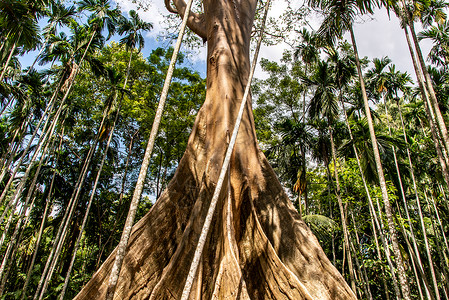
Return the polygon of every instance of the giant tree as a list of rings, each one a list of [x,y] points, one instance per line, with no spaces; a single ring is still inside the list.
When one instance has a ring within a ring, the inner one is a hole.
[[[157,299],[180,298],[221,167],[229,140],[238,112],[238,106],[247,84],[250,65],[250,42],[257,1],[253,0],[244,1],[203,0],[203,13],[190,13],[188,25],[192,31],[207,41],[207,90],[205,102],[200,110],[188,141],[186,151],[171,182],[152,208],[135,226],[130,238],[127,251],[115,294],[115,299],[144,298]],[[224,186],[214,215],[190,298],[231,298],[288,299],[356,299],[342,277],[324,254],[315,237],[300,218],[257,144],[250,100],[248,100]],[[105,297],[109,276],[115,256],[113,252],[76,299],[100,299]],[[175,0],[173,8],[167,0],[166,5],[169,11],[184,16],[186,5],[183,0]]]

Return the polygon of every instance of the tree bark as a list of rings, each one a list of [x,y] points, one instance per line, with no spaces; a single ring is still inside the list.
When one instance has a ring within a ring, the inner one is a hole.
[[[186,151],[171,182],[147,215],[134,226],[129,242],[115,293],[115,299],[145,298],[162,299],[180,299],[181,295],[223,160],[227,146],[227,138],[235,123],[239,106],[249,74],[249,45],[256,1],[235,1],[209,0],[203,2],[205,14],[205,30],[208,43],[207,68],[208,72],[206,100],[199,112],[187,145]],[[190,299],[210,298],[255,299],[355,299],[355,296],[336,269],[332,266],[319,245],[317,240],[300,218],[257,144],[250,100],[248,100],[232,157],[228,175],[229,187],[222,190],[212,221]],[[101,299],[105,297],[110,272],[116,255],[115,250],[75,299]],[[184,6],[178,3],[177,10]]]

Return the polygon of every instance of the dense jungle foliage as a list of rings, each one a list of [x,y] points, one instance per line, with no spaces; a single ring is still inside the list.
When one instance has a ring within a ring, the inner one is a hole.
[[[446,129],[449,105],[449,22],[446,15],[448,3],[437,0],[397,2],[350,1],[346,3],[314,0],[307,4],[322,15],[323,25],[316,31],[302,29],[294,43],[279,62],[261,59],[260,64],[268,77],[254,80],[252,86],[254,115],[259,142],[298,211],[315,234],[328,257],[351,285],[360,299],[401,299],[401,285],[388,224],[390,220],[385,205],[369,124],[372,119],[395,229],[412,299],[449,299],[449,224],[449,172],[449,142]],[[143,21],[135,11],[121,12],[111,0],[88,0],[72,3],[56,0],[6,0],[0,2],[0,260],[0,296],[4,299],[72,299],[119,242],[173,49],[144,44],[145,34],[152,29],[151,21]],[[181,54],[178,61],[137,214],[137,220],[149,210],[169,182],[184,152],[191,128],[206,93],[205,79],[190,66],[186,55]],[[371,12],[377,4],[402,19],[406,35],[411,39],[410,50],[416,54],[416,76],[398,70],[388,56],[361,59],[361,73],[358,77],[354,38],[350,43],[342,39],[343,31],[352,31],[352,20],[358,15]],[[420,59],[419,42],[429,38],[434,45],[426,58]],[[335,13],[338,5],[347,5],[345,18]],[[23,57],[32,57],[33,65],[22,68]],[[370,117],[366,112],[363,99],[365,93],[369,101]],[[142,55],[143,46],[153,50],[147,58]],[[413,23],[419,23],[423,29],[415,35]]]

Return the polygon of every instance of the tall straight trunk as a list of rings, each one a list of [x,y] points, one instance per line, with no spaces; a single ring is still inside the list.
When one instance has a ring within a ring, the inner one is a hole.
[[[39,230],[38,235],[37,233],[36,241],[31,262],[29,267],[27,273],[24,285],[22,289],[22,294],[21,299],[23,300],[26,296],[28,286],[34,266],[34,265],[39,248],[45,224],[49,209],[51,205],[51,200],[53,188],[54,183],[56,175],[56,165],[59,158],[59,151],[61,148],[64,136],[64,127],[62,130],[60,141],[58,148],[58,154],[55,161],[54,169],[48,192],[45,209],[44,212]]]
[[[139,130],[136,130],[134,134],[132,135],[128,148],[128,153],[125,165],[125,168],[124,173],[122,179],[120,194],[119,203],[122,203],[123,195],[124,197],[125,186],[127,175],[128,168],[131,156],[133,144],[134,137],[138,134]]]
[[[415,31],[414,26],[414,22],[411,18],[410,13],[404,0],[402,0],[402,5],[405,10],[406,22],[410,29],[411,34],[421,70],[424,77],[426,86],[429,93],[430,97],[429,97],[433,105],[438,126],[442,135],[444,145],[446,152],[449,152],[449,137],[446,125],[439,106],[437,97],[433,87],[432,81],[427,69],[417,37]]]
[[[369,278],[368,278],[365,265],[362,259],[361,264],[358,260],[357,255],[357,251],[354,246],[354,245],[351,239],[351,248],[354,253],[354,258],[355,256],[356,263],[364,279],[363,282],[364,282],[365,290],[365,295],[371,300],[373,300],[373,298],[370,287],[369,282]],[[361,242],[358,234],[354,216],[352,212],[351,213],[352,220],[354,228],[354,229],[357,245],[359,245],[359,250],[361,253],[361,248],[362,244]]]
[[[96,190],[100,177],[107,155],[113,135],[118,118],[121,104],[119,104],[116,114],[107,142],[100,165],[99,166],[92,191],[91,190],[91,195],[89,199],[85,214],[83,219],[78,238],[77,238],[72,257],[65,279],[63,287],[58,300],[63,300],[67,289],[70,277],[71,272],[74,264],[79,246],[88,217],[90,210],[96,191]],[[125,83],[126,85],[126,78]]]
[[[19,236],[20,230],[25,217],[27,217],[27,213],[30,207],[30,210],[34,203],[34,199],[30,206],[28,202],[24,203],[20,214],[10,241],[4,254],[2,258],[2,262],[0,266],[0,278],[1,282],[0,287],[0,297],[2,297],[4,291],[4,287],[6,282],[6,276],[3,276],[6,270],[10,268],[11,264],[7,266],[10,254],[13,257],[17,248],[16,246],[19,242],[20,237]],[[25,225],[28,218],[26,218]]]
[[[45,118],[46,115],[51,113],[56,102],[57,94],[62,83],[62,79],[58,82],[58,86],[53,94],[51,99],[44,112],[39,120],[37,125],[23,152],[10,176],[10,178],[6,184],[4,189],[0,197],[0,203],[2,203],[6,196],[8,190],[13,181],[13,180],[29,150],[34,140],[40,129],[40,126]],[[34,154],[35,156],[40,150],[40,148],[48,136],[49,135],[45,134],[40,136],[37,143],[37,148]],[[60,106],[52,121],[51,126],[56,123],[63,105],[63,102],[61,102]],[[43,132],[48,132],[47,127],[50,121],[50,117],[47,118],[41,130]],[[5,168],[1,175],[0,180],[3,180],[4,173],[6,169]],[[4,216],[0,217],[0,223],[1,221]],[[5,208],[5,213],[7,210]],[[29,164],[31,165],[32,161]]]
[[[437,209],[435,200],[432,194],[431,196],[431,203],[438,221],[438,223],[440,227],[441,234],[443,237],[445,248],[446,251],[449,255],[449,247],[446,235],[444,229],[443,224],[440,217],[438,209]],[[449,268],[449,260],[446,260],[446,264]]]
[[[410,171],[411,179],[412,179],[413,189],[418,209],[418,214],[422,228],[425,245],[429,263],[429,267],[431,272],[432,279],[434,287],[436,298],[440,299],[438,288],[437,281],[435,273],[434,266],[427,237],[426,228],[425,228],[423,216],[417,186],[414,171],[414,167],[412,162],[408,144],[407,136],[401,110],[399,103],[397,103],[398,109],[399,114],[405,142],[406,144],[406,149]],[[414,235],[412,237],[414,243],[416,243]],[[419,252],[417,252],[417,256],[419,259]],[[398,172],[398,176],[400,176],[399,171]]]
[[[335,193],[337,198],[340,214],[344,239],[343,243],[346,250],[347,260],[348,258],[348,264],[349,274],[351,282],[351,287],[355,294],[356,288],[354,274],[354,269],[351,254],[349,242],[350,244],[348,233],[349,231],[347,225],[347,221],[343,206],[343,205],[340,193],[340,186],[337,167],[337,163],[335,146],[332,132],[333,130],[329,124],[328,128],[330,137],[331,145],[332,158],[334,166],[334,174],[336,181],[336,189]]]
[[[145,179],[147,177],[147,173],[151,156],[161,120],[164,107],[176,62],[189,16],[192,0],[189,1],[184,10],[188,12],[183,18],[178,37],[172,56],[165,80],[155,117],[153,123],[152,128],[137,181],[126,220],[124,228],[117,250],[112,271],[109,278],[107,292],[105,296],[105,300],[111,300],[113,299],[127,247],[138,206],[141,196]]]
[[[7,173],[12,162],[14,158],[17,154],[17,151],[21,143],[17,142],[13,142],[16,140],[20,130],[21,132],[25,124],[22,124],[22,126],[16,129],[16,130],[7,150],[4,154],[1,161],[0,170],[2,170],[2,172],[0,176],[0,183],[3,182],[4,177]]]
[[[248,82],[251,32],[257,1],[253,0],[243,1],[205,0],[203,4],[205,13],[201,18],[194,13],[190,13],[190,21],[196,26],[205,27],[204,34],[208,47],[207,55],[208,73],[206,99],[199,112],[187,145],[185,153],[172,180],[150,211],[134,226],[120,273],[115,294],[116,299],[138,298],[147,299],[181,298],[190,267],[208,210],[229,142],[229,136],[236,121],[245,86]],[[222,299],[239,297],[243,299],[251,297],[259,299],[355,299],[355,296],[342,277],[325,256],[315,237],[300,219],[292,203],[288,198],[257,144],[250,99],[248,99],[229,168],[227,186],[221,193],[193,284],[192,299]],[[104,299],[117,252],[113,252],[75,299]],[[182,0],[176,0],[177,11],[182,14],[188,10]]]
[[[392,146],[393,156],[396,170],[402,199],[406,213],[412,239],[412,241],[416,254],[418,266],[423,270],[424,270],[420,256],[415,236],[412,222],[409,214],[408,205],[403,185],[401,173],[399,168],[395,146]],[[409,156],[409,162],[412,179],[414,184],[414,188],[415,196],[419,210],[421,212],[419,198],[416,188],[416,183],[414,179],[413,167],[411,163],[410,154]],[[433,265],[432,258],[430,255],[430,251],[427,243],[426,244],[426,248],[434,286],[436,285],[436,278],[433,269]],[[384,105],[385,113],[387,118],[388,130],[390,136],[392,136],[391,131],[390,123],[388,120],[390,117],[387,107],[386,99],[384,99]],[[430,296],[430,291],[425,284],[425,290],[428,298],[434,298]],[[441,299],[440,298],[437,290],[435,290],[437,300]],[[422,214],[418,214],[420,219],[422,224],[423,224]],[[425,232],[423,232],[425,241],[427,242],[427,236]],[[399,105],[398,106],[399,112],[402,122],[402,117],[401,112]],[[406,137],[404,127],[402,123],[403,133],[404,131],[404,137]],[[409,155],[409,153],[407,144],[407,151]],[[421,272],[425,275],[424,271]],[[405,140],[406,144],[407,142],[406,138]]]
[[[443,276],[442,277],[440,273],[440,277],[449,278],[448,275],[447,269],[448,263],[448,258],[445,251],[442,248],[441,241],[438,237],[438,235],[435,236],[436,243],[436,247],[438,255],[439,255],[440,261],[445,261],[445,264],[441,266],[441,268],[443,272]],[[448,299],[449,282],[446,280],[440,280],[440,282],[445,282],[442,286],[446,299]],[[426,191],[424,191],[425,198],[429,211],[431,210],[429,200]],[[438,232],[434,223],[435,220],[432,217],[431,220],[432,229],[435,233],[439,233]],[[444,232],[442,232],[443,234],[442,235],[444,236]]]
[[[11,224],[15,209],[19,203],[21,193],[23,189],[29,174],[32,168],[33,163],[36,159],[38,154],[40,153],[40,149],[43,145],[45,146],[42,153],[42,157],[44,156],[47,150],[50,143],[49,139],[53,134],[56,126],[56,122],[54,122],[49,130],[45,135],[43,140],[47,142],[40,143],[37,148],[19,184],[14,192],[10,202],[13,204],[9,207],[12,207],[10,214],[5,226],[2,236],[0,240],[0,248],[1,248],[6,238],[6,235],[9,229],[10,224]],[[7,213],[8,205],[2,215],[2,219]],[[59,115],[54,119],[57,121]],[[43,161],[41,160],[40,164]]]
[[[426,87],[425,88],[424,79],[422,73],[418,66],[413,48],[410,39],[408,31],[406,27],[404,27],[404,30],[407,43],[418,82],[419,89],[424,103],[426,114],[428,118],[432,137],[437,154],[442,170],[443,175],[446,185],[449,190],[449,172],[447,164],[448,164],[449,160],[447,156],[444,156],[444,154],[440,147],[437,129],[434,123],[434,116],[430,102]]]
[[[0,279],[2,279],[3,274],[10,255],[14,258],[14,251],[9,253],[9,250],[15,248],[15,244],[20,241],[16,240],[17,235],[21,228],[23,219],[23,216],[20,216],[17,222],[15,230],[11,238],[11,240],[8,246],[7,252],[4,254],[1,266],[0,267]],[[25,199],[23,206],[24,206],[25,214],[28,207],[29,203],[33,195],[34,195],[36,183],[39,176],[40,171],[45,159],[42,157],[39,163]],[[50,146],[51,142],[49,140],[43,151],[46,152],[47,148]],[[30,211],[32,210],[35,198],[33,198],[33,201],[29,208]],[[23,224],[26,225],[28,221],[28,216],[26,220]],[[3,291],[0,287],[0,297]],[[31,212],[29,212],[28,215],[29,216]],[[13,212],[10,214],[13,215]]]
[[[0,75],[0,82],[3,81],[4,78],[9,65],[10,61],[17,46],[16,41],[11,48],[11,49],[6,62],[3,67],[3,69]],[[20,38],[20,35],[19,36]]]
[[[395,228],[395,224],[387,190],[386,183],[380,158],[380,155],[378,147],[369,105],[362,74],[358,53],[353,30],[351,25],[350,31],[351,39],[356,60],[356,64],[365,108],[365,112],[368,123],[375,161],[384,204],[388,227],[392,244],[394,256],[396,261],[399,279],[404,300],[410,300],[410,293],[401,253],[399,247],[399,243],[397,237],[397,233]]]
[[[86,175],[91,156],[95,150],[96,145],[95,143],[95,147],[91,147],[88,154],[82,170],[74,189],[74,191],[69,202],[69,206],[66,211],[64,215],[63,220],[59,229],[51,251],[46,263],[43,273],[39,282],[38,287],[35,293],[33,300],[42,299],[42,298],[52,274],[55,265],[52,265],[52,262],[56,261],[58,257],[52,257],[56,254],[60,254],[57,252],[60,251],[62,246],[59,242],[65,238],[61,235],[67,230],[66,225],[67,217],[71,220],[71,215],[69,218],[69,211],[73,213],[72,207],[76,206],[74,198],[77,188],[81,183],[81,178]],[[69,77],[69,82],[61,103],[60,109],[70,93],[75,81],[77,75],[79,71],[79,67],[77,67]],[[93,40],[95,36],[96,32],[94,31],[91,36],[87,45],[79,62],[79,66],[81,66]],[[104,114],[100,128],[99,132],[100,132],[105,118]],[[47,272],[52,273],[47,275]],[[98,142],[98,136],[96,140]]]
[[[61,252],[68,230],[71,221],[86,177],[89,169],[91,160],[96,150],[105,120],[109,110],[108,106],[104,111],[103,115],[95,141],[91,146],[84,163],[76,185],[73,192],[66,211],[64,215],[63,220],[58,231],[57,237],[54,244],[55,245],[53,253],[49,257],[37,290],[35,295],[35,299],[39,293],[38,300],[42,299],[50,282]]]
[[[381,240],[384,246],[384,249],[388,249],[387,239],[384,236],[376,214],[370,193],[363,171],[357,149],[355,145],[351,127],[349,121],[340,91],[340,100],[344,114],[345,118],[345,122],[347,126],[350,137],[353,144],[353,150],[355,154],[356,159],[359,171],[364,187],[367,196],[369,209],[371,217],[371,221],[373,230],[376,247],[377,252],[379,260],[383,260],[378,242],[377,231],[378,229],[381,236]],[[397,297],[400,297],[400,292],[397,280],[395,275],[393,263],[391,262],[390,255],[387,254],[386,257],[392,276],[393,280],[393,284]],[[382,277],[383,280],[384,290],[386,294],[386,299],[389,300],[389,292],[385,278],[386,277]],[[382,270],[384,267],[382,263]]]
[[[431,288],[431,284],[428,282],[427,277],[425,271],[421,265],[417,270],[416,266],[418,259],[416,255],[413,247],[410,243],[404,224],[400,222],[400,230],[403,236],[409,251],[412,268],[415,275],[415,279],[418,287],[418,289],[421,299],[424,299],[421,288],[420,279],[422,279],[424,286],[426,290],[426,299],[434,300],[433,293],[430,293]],[[398,210],[399,218],[404,219],[401,214],[400,207],[397,201],[395,201]]]
[[[309,212],[308,195],[307,177],[307,173],[306,156],[304,147],[303,146],[301,150],[302,168],[302,172],[304,173],[305,183],[305,188],[303,192],[304,198],[304,208],[306,216]],[[306,118],[306,100],[307,88],[306,88],[303,95],[303,117],[302,115],[303,126],[305,126]],[[308,64],[306,62],[305,67],[305,74],[307,77],[307,68]],[[300,208],[301,207],[301,203],[299,203]]]

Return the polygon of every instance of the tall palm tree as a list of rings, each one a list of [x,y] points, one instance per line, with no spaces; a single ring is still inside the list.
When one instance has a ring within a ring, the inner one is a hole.
[[[110,93],[105,102],[116,108],[115,116],[112,124],[107,130],[105,125],[101,130],[100,138],[104,131],[109,134],[105,149],[100,163],[98,169],[93,188],[92,189],[81,226],[79,234],[74,247],[71,261],[67,272],[62,290],[58,299],[63,300],[69,281],[71,272],[73,267],[80,242],[82,237],[94,196],[96,195],[96,191],[100,177],[112,139],[119,115],[122,98],[117,104],[116,100],[119,93],[122,94],[126,91],[122,88],[120,88],[122,74],[116,72],[115,69],[109,68],[107,74],[110,87]]]
[[[407,280],[404,264],[400,250],[391,206],[389,198],[384,174],[373,123],[364,82],[357,46],[353,29],[353,22],[358,13],[372,13],[374,2],[367,0],[359,1],[351,0],[347,1],[335,0],[309,0],[308,2],[311,6],[321,8],[325,13],[325,18],[319,30],[319,34],[332,45],[338,37],[342,36],[343,32],[349,31],[354,52],[359,80],[365,109],[365,113],[369,129],[371,142],[375,159],[377,172],[386,214],[389,232],[391,237],[394,255],[396,260],[401,288],[404,299],[410,300],[410,291]]]
[[[304,27],[300,34],[302,41],[298,46],[297,44],[294,54],[295,59],[301,58],[304,64],[304,73],[307,78],[308,73],[308,69],[319,59],[318,40],[316,33],[307,31]],[[308,215],[308,202],[307,181],[307,177],[306,152],[304,147],[301,147],[301,155],[302,161],[301,163],[302,169],[298,178],[302,184],[303,188],[299,189],[304,196],[305,210],[305,214]],[[306,120],[306,96],[308,92],[307,88],[304,88],[303,97],[303,110],[302,121],[305,126]]]
[[[144,22],[134,10],[129,11],[130,20],[124,18],[120,18],[118,24],[118,30],[117,30],[120,35],[126,34],[126,36],[121,39],[120,43],[125,45],[127,51],[131,51],[128,63],[125,80],[123,87],[125,90],[128,80],[133,52],[138,44],[137,52],[139,53],[144,46],[145,41],[142,35],[142,31],[149,31],[153,28],[152,24],[148,22]]]
[[[351,285],[354,292],[356,292],[355,280],[348,233],[348,228],[341,195],[337,163],[335,145],[333,134],[333,123],[338,117],[338,101],[334,79],[331,75],[331,70],[328,63],[324,61],[319,61],[317,64],[316,69],[310,78],[304,77],[303,79],[307,86],[316,88],[310,101],[309,114],[312,119],[321,118],[326,119],[331,143],[331,150],[334,167],[334,174],[336,182],[336,190],[335,192],[339,207],[343,233],[344,237],[344,247],[345,247],[348,259],[349,274],[351,279]]]
[[[48,25],[45,26],[43,32],[45,36],[45,41],[40,51],[37,55],[31,66],[29,68],[30,71],[39,59],[43,52],[47,47],[51,36],[56,35],[57,27],[63,25],[70,26],[76,13],[76,9],[75,6],[66,7],[60,0],[55,1],[51,1],[49,7],[47,14],[48,18]]]
[[[391,60],[386,57],[379,59],[373,59],[374,67],[367,72],[367,78],[372,89],[383,99],[386,117],[389,118],[388,105],[387,100],[392,100],[399,101],[398,93],[400,89],[404,93],[407,89],[406,85],[411,82],[411,78],[406,74],[395,70],[395,66],[391,65]],[[392,146],[392,150],[398,179],[399,187],[409,225],[413,247],[417,260],[417,262],[422,274],[425,274],[418,247],[410,216],[401,174],[399,167],[396,151],[396,147]],[[436,278],[433,269],[433,263],[427,241],[427,236],[425,232],[423,232],[424,237],[432,276],[435,288],[436,286]],[[420,204],[413,173],[413,168],[410,169],[414,185],[417,204],[419,211],[421,211]],[[425,281],[425,290],[428,297],[431,298],[430,294],[430,290]],[[389,134],[392,135],[391,130],[390,121],[387,119],[387,125]],[[439,298],[438,289],[435,290],[438,300]],[[422,221],[423,220],[422,213],[418,215]],[[410,166],[412,166],[411,159],[409,161]],[[384,70],[389,67],[388,72]],[[419,278],[416,278],[418,282],[419,285]],[[399,114],[401,114],[399,105]]]
[[[430,103],[435,115],[435,119],[442,137],[443,144],[447,152],[449,152],[449,134],[442,114],[440,110],[438,100],[436,96],[435,90],[425,63],[419,43],[415,30],[414,24],[413,13],[410,9],[405,0],[401,1],[403,11],[399,13],[400,17],[409,28],[412,38],[414,48],[418,63],[419,70],[415,69],[417,73],[417,78],[428,92]],[[433,16],[445,16],[444,10],[445,6],[439,8],[440,13]],[[386,3],[387,8],[391,7],[390,3]],[[411,54],[413,60],[413,51],[411,50]],[[404,30],[407,36],[408,31]]]
[[[381,236],[381,240],[384,245],[384,249],[387,249],[386,239],[383,233],[380,229],[379,221],[375,212],[374,207],[366,179],[363,170],[358,152],[354,140],[350,123],[347,114],[344,101],[344,90],[348,90],[347,85],[356,77],[356,69],[354,57],[348,53],[350,45],[344,43],[340,45],[341,53],[336,49],[332,47],[327,47],[326,52],[328,55],[328,60],[332,68],[332,72],[335,78],[334,80],[339,92],[339,98],[342,110],[343,110],[345,122],[347,126],[354,153],[369,205],[369,209],[372,220],[371,221],[378,258],[382,261],[382,256],[378,241],[377,232],[379,232]],[[389,299],[389,289],[385,277],[382,277],[386,298]],[[392,271],[393,278],[393,282],[396,293],[399,294],[399,290],[396,277]],[[391,270],[394,270],[389,255],[386,255],[387,261]]]
[[[40,42],[39,30],[37,22],[42,13],[47,1],[24,1],[6,0],[0,2],[0,28],[2,28],[2,36],[8,36],[4,43],[5,47],[1,48],[4,54],[3,57],[7,59],[1,64],[2,68],[2,72],[0,74],[0,82],[3,81],[9,66],[11,60],[17,48],[22,47],[24,51],[34,50],[38,46]]]

